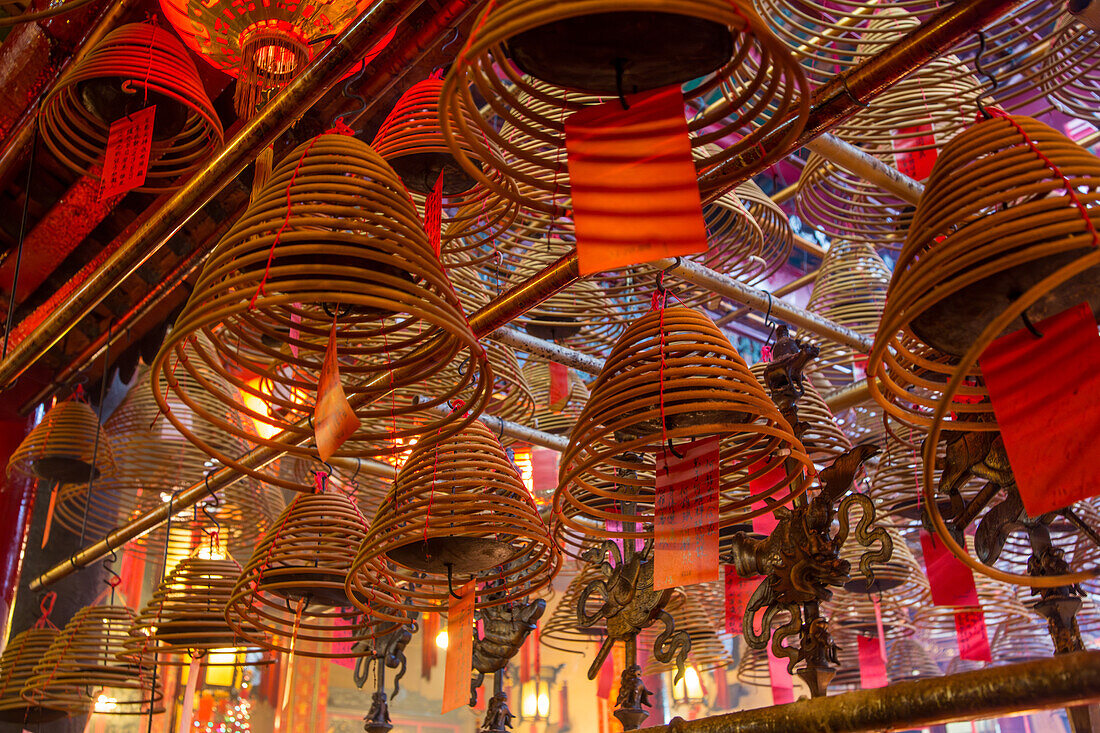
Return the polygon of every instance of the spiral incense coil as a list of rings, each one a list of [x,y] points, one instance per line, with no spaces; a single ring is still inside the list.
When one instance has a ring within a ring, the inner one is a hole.
[[[676,631],[685,630],[691,639],[691,649],[688,655],[689,664],[699,672],[709,671],[730,666],[735,662],[718,635],[721,619],[713,620],[687,588],[688,593],[684,603],[670,613],[674,618]],[[643,674],[657,674],[676,669],[675,661],[662,663],[652,656],[644,669]],[[658,633],[657,627],[651,626],[642,632],[640,640],[650,645]]]
[[[493,389],[484,413],[523,424],[529,423],[535,411],[535,400],[515,354],[511,347],[493,340],[484,340],[483,345],[493,374]],[[466,368],[465,364],[454,362],[446,366],[442,374],[445,379],[458,380]]]
[[[890,270],[869,243],[840,240],[833,240],[816,278],[806,309],[869,337],[875,336],[890,280]],[[823,388],[841,388],[861,379],[866,355],[855,352],[852,348],[815,335],[809,335],[806,340],[819,346],[821,354],[807,365],[806,372]]]
[[[1049,98],[1060,111],[1066,112],[1079,119],[1091,121],[1094,125],[1100,122],[1096,100],[1100,97],[1100,56],[1097,52],[1097,32],[1066,14],[1059,21],[1059,29],[1044,59],[1041,74],[1041,83]]]
[[[929,653],[927,647],[920,640],[913,638],[902,638],[894,641],[888,645],[887,666],[887,675],[891,684],[908,680],[928,679],[934,677],[942,676],[943,672]]]
[[[15,472],[27,477],[62,483],[75,482],[87,483],[91,479],[113,471],[115,466],[109,442],[103,433],[97,416],[88,404],[74,400],[57,403],[30,432],[12,454],[7,467],[8,476]]]
[[[893,543],[893,552],[887,561],[872,564],[873,580],[869,582],[858,570],[860,557],[865,550],[852,536],[841,548],[840,557],[849,562],[853,570],[851,578],[843,587],[856,594],[887,594],[900,604],[910,606],[927,599],[928,589],[921,581],[924,577],[924,571],[907,544],[901,530],[887,519],[880,516],[875,524],[885,529]],[[857,516],[862,516],[861,512],[852,512],[852,523],[856,521]]]
[[[736,171],[738,180],[771,164],[800,132],[808,113],[807,84],[795,61],[766,28],[749,3],[712,0],[687,0],[674,8],[655,0],[592,4],[572,0],[548,5],[530,0],[502,0],[485,9],[447,77],[440,98],[442,128],[453,154],[469,175],[503,196],[516,196],[524,206],[554,214],[559,198],[571,195],[565,163],[565,122],[571,113],[614,97],[618,90],[643,90],[700,79],[685,96],[685,104],[698,110],[688,121],[694,147],[737,138],[735,142],[695,161],[700,170],[717,165],[755,147],[761,156],[749,169]],[[794,122],[774,146],[765,150],[756,145],[762,137],[778,131],[784,119]],[[705,43],[693,31],[673,32],[670,24],[702,24],[714,37]],[[509,192],[477,165],[498,171],[520,184]],[[587,58],[608,49],[608,44],[633,46],[602,59]],[[668,43],[689,43],[690,53],[660,52]],[[711,53],[713,63],[690,69],[679,68]],[[731,175],[715,181],[716,190],[730,187]],[[615,57],[621,59],[619,81],[616,85]],[[464,110],[482,109],[470,122]]]
[[[52,721],[66,716],[66,711],[30,704],[19,695],[27,681],[32,675],[34,668],[44,656],[60,632],[56,628],[29,628],[15,635],[8,641],[0,658],[0,721],[25,725]]]
[[[1015,663],[1051,657],[1055,654],[1054,646],[1048,633],[1045,619],[1033,616],[1008,619],[995,630],[989,630],[991,657],[998,663]]]
[[[888,640],[903,638],[914,635],[915,629],[910,619],[912,608],[917,604],[930,603],[929,589],[922,570],[918,569],[920,575],[907,577],[908,587],[884,592],[881,596],[843,589],[835,590],[832,598],[822,604],[822,615],[828,618],[830,629],[837,633],[860,634],[867,636],[877,636],[878,632],[874,603],[878,598],[884,637]]]
[[[953,429],[997,429],[990,402],[969,400],[987,396],[975,362],[997,335],[1023,328],[1022,312],[1035,322],[1087,299],[1095,312],[1100,308],[1100,288],[1095,287],[1100,261],[1095,228],[1100,221],[1099,160],[1061,134],[1034,119],[1016,116],[985,119],[952,139],[940,154],[898,258],[879,332],[868,365],[868,373],[882,380],[868,379],[874,398],[899,420],[925,426],[949,421]]]
[[[342,387],[362,424],[334,455],[380,456],[424,433],[442,439],[462,429],[488,402],[492,380],[486,355],[467,324],[457,298],[440,267],[411,200],[389,165],[364,143],[345,135],[325,134],[300,145],[273,170],[265,186],[211,254],[188,303],[154,363],[154,392],[159,405],[166,410],[170,394],[195,411],[190,425],[167,412],[179,431],[207,454],[242,473],[288,489],[313,490],[264,470],[247,467],[207,438],[199,428],[225,431],[252,446],[263,445],[306,458],[317,457],[312,422],[320,373],[334,322]],[[220,375],[227,388],[206,381],[198,391],[187,386],[183,374],[202,382],[201,371],[208,368]],[[454,410],[439,415],[431,410],[461,397],[470,413]],[[224,418],[226,410],[258,425],[259,435]],[[466,362],[466,369],[452,380],[441,377],[448,364]],[[212,395],[222,407],[214,411],[205,406]],[[251,358],[255,351],[271,355],[269,360]]]
[[[902,524],[915,525],[920,519],[921,513],[920,468],[922,461],[920,445],[908,445],[894,439],[884,440],[884,451],[880,456],[877,466],[870,470],[869,493],[878,511]],[[963,489],[964,496],[972,494],[978,487],[973,483]],[[948,510],[948,497],[938,497],[943,512]]]
[[[35,667],[21,693],[24,701],[33,705],[74,714],[88,714],[99,700],[107,701],[112,715],[145,715],[162,712],[162,692],[156,679],[153,666],[119,659],[118,655],[127,651],[124,645],[129,638],[128,630],[137,615],[131,609],[119,606],[88,606],[78,611],[59,634]]]
[[[735,191],[759,228],[763,237],[763,246],[759,256],[765,263],[759,272],[744,281],[752,283],[765,281],[787,263],[794,244],[794,235],[787,215],[756,183],[749,179],[737,186]]]
[[[226,623],[225,610],[236,582],[241,573],[241,566],[229,556],[224,559],[205,559],[199,554],[183,559],[160,584],[129,629],[130,640],[126,644],[133,658],[150,660],[155,653],[159,664],[187,665],[192,656],[207,655],[213,651],[230,649],[237,653],[245,645],[241,636]],[[250,638],[263,638],[262,632],[250,627],[248,631]],[[206,664],[213,663],[208,655]],[[235,664],[235,653],[231,658]]]
[[[202,85],[198,72],[185,48],[172,32],[146,22],[122,25],[105,36],[89,53],[67,70],[42,103],[40,132],[44,143],[65,166],[84,175],[100,178],[111,123],[155,104],[153,135],[146,181],[134,190],[158,194],[176,189],[179,180],[201,167],[223,144],[223,130],[218,117]]]
[[[391,490],[379,508],[348,576],[347,592],[368,615],[403,608],[432,611],[446,606],[450,590],[473,577],[480,581],[475,606],[481,608],[512,602],[549,584],[560,565],[560,556],[529,492],[495,436],[482,423],[473,422],[457,435],[436,441],[418,443],[402,467]],[[372,578],[362,570],[377,562],[385,563],[387,575]]]
[[[828,682],[828,692],[833,693],[858,690],[862,687],[861,669],[857,635],[841,631],[832,633],[834,643],[836,643],[838,661],[833,678]]]
[[[523,366],[523,373],[530,387],[536,405],[533,417],[533,424],[536,429],[558,435],[569,434],[589,397],[589,390],[583,379],[572,369],[568,369],[568,391],[565,403],[560,410],[554,410],[550,405],[550,389],[551,381],[548,364],[529,354]]]
[[[503,198],[480,186],[464,172],[452,156],[440,128],[438,103],[443,84],[442,79],[430,78],[416,83],[403,94],[382,124],[371,145],[395,170],[422,210],[438,179],[442,175],[441,260],[447,262],[456,249],[480,252],[480,260],[492,255],[491,243],[500,232],[508,228],[516,214],[516,207],[511,198]],[[501,180],[499,184],[505,188],[513,187],[511,181]]]
[[[577,617],[577,603],[581,593],[590,582],[601,577],[598,566],[585,564],[581,569],[570,581],[566,589],[558,598],[548,618],[540,625],[539,642],[549,648],[568,653],[587,654],[593,641],[601,641],[606,631],[605,623],[601,621],[591,627],[579,627]],[[586,613],[593,614],[603,605],[603,600],[598,591],[591,594],[586,603]]]
[[[681,307],[652,310],[634,322],[617,342],[592,388],[591,396],[571,433],[569,445],[561,457],[559,487],[554,500],[555,515],[567,534],[595,538],[647,538],[653,533],[644,526],[653,522],[656,458],[668,445],[711,436],[719,438],[720,467],[719,527],[735,525],[769,511],[762,498],[782,504],[803,492],[802,473],[814,467],[785,420],[725,336],[705,314]],[[623,529],[607,530],[607,522],[615,522]]]
[[[367,534],[367,522],[347,495],[332,493],[298,494],[260,542],[237,579],[225,610],[226,619],[237,634],[257,646],[299,655],[321,658],[338,658],[366,656],[372,653],[374,643],[352,646],[355,642],[368,640],[385,633],[382,627],[368,621],[352,604],[345,591],[345,583],[358,547]],[[390,628],[407,620],[402,611],[396,610],[387,619]],[[375,564],[359,570],[373,586]]]
[[[803,384],[804,392],[797,404],[798,420],[808,425],[800,440],[813,461],[820,462],[834,458],[852,448],[852,442],[837,423],[827,405],[811,379],[806,377]],[[750,368],[753,375],[765,390],[764,375],[767,363],[761,361]]]

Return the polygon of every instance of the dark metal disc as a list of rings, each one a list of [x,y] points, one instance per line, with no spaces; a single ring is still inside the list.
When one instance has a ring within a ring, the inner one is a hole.
[[[30,461],[29,467],[32,474],[39,478],[60,483],[80,483],[87,482],[90,476],[97,479],[100,474],[99,469],[93,469],[91,464],[75,456],[57,455],[47,455]]]
[[[471,189],[475,184],[475,180],[464,171],[450,154],[442,153],[415,153],[387,159],[406,187],[412,191],[425,195],[430,194],[434,189],[438,176],[443,175],[443,194],[448,196],[461,194]]]
[[[77,87],[77,93],[86,110],[107,125],[127,115],[135,113],[151,105],[155,106],[153,139],[158,141],[173,138],[183,131],[190,113],[188,107],[176,100],[157,92],[149,91],[147,101],[144,91],[139,89],[136,93],[128,93],[122,90],[124,79],[120,77],[101,77],[80,82]]]
[[[436,537],[417,541],[391,549],[386,554],[393,561],[408,568],[438,575],[446,575],[448,563],[454,573],[465,575],[474,574],[503,564],[513,556],[514,550],[510,543],[489,538],[465,537]],[[456,578],[455,585],[460,584]]]

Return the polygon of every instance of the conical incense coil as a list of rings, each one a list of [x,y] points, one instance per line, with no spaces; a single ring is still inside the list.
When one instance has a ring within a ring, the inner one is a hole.
[[[253,644],[267,648],[311,657],[332,658],[366,656],[372,653],[373,643],[352,646],[357,642],[370,640],[384,632],[366,619],[352,604],[345,592],[345,582],[357,549],[367,534],[367,522],[349,498],[339,493],[298,494],[258,545],[237,580],[225,611],[226,619],[235,632]],[[393,623],[405,622],[404,613],[398,610],[391,614]],[[372,579],[372,566],[362,572]]]
[[[988,629],[991,656],[999,663],[1014,663],[1050,657],[1056,653],[1048,631],[1045,619],[1033,614],[1028,617],[1013,617],[1008,619],[994,630]]]
[[[590,650],[591,642],[600,642],[606,631],[605,625],[600,622],[588,628],[579,627],[577,619],[577,603],[583,590],[590,582],[602,578],[597,565],[583,564],[580,570],[570,580],[566,590],[559,594],[548,617],[541,625],[538,641],[549,648],[568,653],[585,654]],[[593,615],[604,602],[598,591],[590,594],[585,611]]]
[[[685,601],[669,613],[674,617],[676,631],[685,630],[691,639],[691,649],[688,656],[689,663],[699,672],[707,671],[732,665],[733,660],[718,634],[723,624],[723,618],[712,618],[692,592],[693,585],[683,589],[685,593]],[[675,662],[662,663],[652,657],[644,670],[644,674],[657,674],[677,668]],[[656,628],[652,626],[642,632],[641,637],[649,644],[657,634]]]
[[[877,338],[868,365],[872,395],[896,418],[916,425],[931,426],[936,411],[956,429],[997,429],[982,383],[977,358],[995,337],[1024,327],[1021,312],[1035,322],[1085,300],[1100,309],[1100,289],[1096,285],[1100,255],[1097,244],[1100,161],[1060,133],[1028,117],[997,117],[982,121],[956,136],[940,153],[898,259]]]
[[[864,594],[887,595],[901,606],[912,606],[927,599],[928,589],[923,583],[924,571],[907,544],[902,531],[885,517],[878,517],[875,524],[885,529],[893,544],[893,552],[888,560],[872,564],[873,579],[869,580],[861,573],[856,570],[865,548],[858,544],[851,535],[841,548],[840,557],[848,561],[853,569],[851,577],[844,585],[845,589],[857,595]],[[852,524],[856,522],[857,513],[853,511]]]
[[[591,396],[570,436],[570,443],[562,455],[559,485],[554,504],[555,514],[567,534],[596,538],[647,538],[653,533],[644,526],[653,523],[656,457],[669,445],[716,435],[719,440],[720,468],[719,527],[733,526],[768,511],[764,496],[781,504],[801,493],[803,471],[813,471],[812,463],[787,423],[723,333],[704,315],[689,308],[656,308],[635,321],[617,342],[592,388]],[[608,523],[618,523],[616,529],[607,529]],[[757,484],[751,497],[749,483]]]
[[[589,397],[589,390],[583,379],[572,369],[568,369],[567,392],[564,405],[557,411],[551,405],[550,395],[551,379],[548,363],[540,360],[529,354],[523,366],[523,372],[531,388],[536,407],[533,416],[534,426],[539,430],[555,434],[567,434],[573,427]]]
[[[179,179],[198,169],[223,143],[223,131],[218,116],[204,89],[196,67],[184,47],[173,33],[149,22],[122,25],[105,36],[87,55],[67,70],[42,103],[40,129],[44,144],[67,167],[82,174],[100,178],[111,123],[155,104],[153,135],[145,184],[134,190],[155,193],[175,190]]]
[[[894,683],[907,680],[925,679],[933,677],[942,676],[943,672],[929,653],[927,647],[920,640],[912,638],[902,638],[891,643],[888,648],[887,663],[887,672],[890,683]]]
[[[201,548],[198,553],[181,561],[160,584],[129,629],[130,639],[126,644],[136,658],[150,660],[153,654],[158,654],[157,661],[162,664],[186,665],[192,656],[202,656],[218,650],[240,651],[242,647],[249,646],[226,621],[225,610],[236,582],[241,573],[241,566],[231,558],[217,559],[217,548]],[[262,632],[249,628],[249,636],[262,639]],[[210,559],[202,557],[203,550],[209,550]]]
[[[803,444],[811,458],[819,462],[834,458],[852,448],[852,442],[838,425],[826,403],[810,378],[805,376],[803,384],[804,392],[797,403],[798,419],[808,425],[801,439]],[[765,390],[764,375],[767,363],[761,362],[751,367],[751,372]]]
[[[862,334],[873,337],[876,332],[890,280],[890,272],[883,260],[869,243],[834,240],[826,255],[814,284],[807,306],[808,310]],[[807,341],[819,346],[821,353],[805,369],[813,377],[816,383],[824,387],[839,388],[861,380],[865,367],[866,355],[857,353],[852,348],[812,335],[807,337]]]
[[[317,457],[312,422],[319,376],[334,322],[341,384],[362,423],[335,456],[378,456],[423,433],[444,437],[462,429],[488,402],[492,378],[485,353],[468,326],[456,296],[443,273],[412,202],[389,165],[365,144],[345,135],[325,134],[302,144],[275,168],[265,186],[212,253],[185,309],[154,362],[154,392],[159,404],[167,411],[168,393],[195,410],[191,426],[166,411],[178,430],[209,455],[247,475],[294,490],[311,489],[266,471],[249,468],[204,437],[196,426],[203,424],[232,433],[250,445],[265,445],[305,457]],[[206,367],[220,374],[229,388],[204,383],[203,396],[188,388],[178,374],[198,375]],[[224,411],[239,413],[262,428],[260,436],[226,420]],[[431,410],[457,398],[466,399],[470,414],[452,410],[440,415]],[[467,367],[455,380],[441,379],[447,364],[466,361]],[[201,405],[208,392],[224,407],[218,413]],[[252,359],[254,352],[269,353],[273,360]]]
[[[573,112],[603,101],[617,92],[615,58],[620,58],[622,90],[651,89],[678,81],[662,79],[666,72],[686,59],[697,60],[700,51],[719,54],[716,65],[706,70],[694,70],[679,83],[702,78],[685,96],[687,106],[700,110],[687,122],[696,146],[727,139],[735,133],[739,141],[697,161],[699,170],[717,165],[755,146],[760,137],[778,130],[781,119],[794,120],[784,140],[796,137],[808,112],[807,82],[790,54],[773,38],[749,3],[691,0],[674,8],[655,0],[595,4],[569,1],[548,6],[531,0],[504,0],[486,8],[446,79],[440,101],[443,130],[455,156],[468,174],[505,196],[518,195],[524,205],[552,214],[558,196],[569,197],[569,181],[565,166],[564,121]],[[547,72],[546,63],[534,62],[529,53],[547,46],[534,38],[558,24],[580,21],[594,28],[599,39],[584,39],[545,61],[561,60],[590,79],[574,79]],[[691,54],[658,52],[656,44],[629,37],[639,25],[621,19],[660,14],[662,19],[648,23],[661,41],[690,43]],[[641,44],[637,54],[612,54],[603,61],[577,61],[618,30],[614,43],[622,39]],[[713,42],[669,31],[669,22],[703,23],[716,33]],[[513,193],[505,190],[477,166],[478,161],[520,184]],[[760,155],[761,159],[747,174],[761,169],[780,156],[784,141]],[[471,123],[462,111],[479,109],[476,99],[488,103]],[[751,56],[753,63],[737,78],[733,77]],[[659,64],[644,60],[660,54]],[[733,182],[724,176],[717,187]]]
[[[1100,121],[1096,101],[1100,95],[1100,56],[1097,52],[1097,32],[1065,14],[1059,21],[1059,29],[1044,59],[1040,73],[1040,83],[1057,109],[1082,120],[1088,120],[1095,125]]]
[[[787,214],[751,179],[745,181],[736,187],[736,193],[760,229],[763,239],[763,245],[759,257],[765,263],[760,270],[745,280],[750,283],[763,282],[787,263],[794,244],[794,235]]]
[[[898,594],[888,593],[873,596],[865,593],[841,589],[835,591],[832,598],[822,604],[822,615],[828,619],[830,629],[839,632],[869,636],[877,636],[878,632],[875,610],[875,600],[879,600],[879,613],[882,619],[883,635],[889,640],[913,636],[916,630],[910,619],[911,610],[916,603],[931,603],[928,586],[922,572],[919,577],[913,576],[910,581],[911,592]]]
[[[484,412],[507,420],[524,424],[529,424],[535,410],[535,400],[515,354],[511,347],[499,342],[487,339],[482,343],[492,370],[493,380],[493,390]],[[465,363],[451,362],[442,373],[445,379],[459,379],[467,367]]]
[[[35,627],[16,634],[8,641],[0,658],[0,721],[25,725],[52,721],[66,716],[64,709],[56,709],[30,704],[21,697],[21,691],[33,672],[34,668],[44,656],[60,632],[55,628],[39,628]]]
[[[114,469],[114,462],[109,442],[103,433],[95,412],[84,402],[71,400],[57,403],[30,432],[10,457],[7,468],[9,475],[14,472],[30,477],[62,483],[77,482],[84,483]]]
[[[439,441],[421,442],[413,449],[374,518],[348,578],[347,591],[361,608],[372,615],[379,608],[410,608],[423,611],[437,610],[446,604],[450,590],[473,578],[480,581],[475,605],[480,608],[511,602],[548,585],[560,564],[560,556],[529,492],[495,436],[482,423],[474,422],[457,435]],[[361,570],[377,562],[385,563],[390,579],[376,575],[373,580]]]
[[[65,711],[71,714],[86,714],[96,705],[114,715],[146,715],[163,711],[161,690],[154,681],[153,666],[119,659],[118,655],[125,653],[128,630],[136,615],[131,609],[119,606],[88,606],[77,612],[57,637],[37,665],[22,691],[22,698],[33,705]]]

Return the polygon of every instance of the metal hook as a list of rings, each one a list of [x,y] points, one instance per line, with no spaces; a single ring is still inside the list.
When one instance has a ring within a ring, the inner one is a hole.
[[[667,445],[669,450],[673,455],[679,459],[684,459],[685,455],[678,452],[675,447],[671,438],[667,438]]]
[[[765,325],[766,327],[770,325],[771,329],[768,338],[763,346],[768,347],[771,343],[777,329],[778,323],[771,320],[771,316],[773,304],[773,297],[771,292],[767,292],[768,300],[768,308],[765,317]]]
[[[975,101],[976,106],[983,119],[987,120],[993,117],[986,109],[983,100],[986,96],[992,96],[998,87],[999,82],[995,75],[986,70],[983,66],[983,60],[986,50],[986,39],[984,30],[979,30],[977,34],[979,41],[979,48],[974,60],[974,64],[977,71],[988,79],[990,83],[990,88],[978,95]]]
[[[448,594],[455,599],[461,600],[462,597],[454,592],[453,585],[453,563],[444,563],[447,570]]]
[[[361,81],[365,73],[366,58],[360,60],[359,68],[351,75],[347,79],[343,85],[341,94],[347,99],[358,100],[360,106],[353,110],[336,116],[331,120],[331,126],[336,128],[337,120],[347,119],[353,122],[367,110],[367,100],[361,94],[352,91],[352,86]]]
[[[623,81],[626,59],[618,57],[613,60],[615,70],[616,80],[616,88],[618,93],[618,97],[623,110],[629,110],[629,106],[627,102],[623,88]]]
[[[209,522],[213,524],[215,528],[213,535],[208,534],[212,541],[215,536],[220,538],[221,532],[220,523],[211,511],[211,507],[218,509],[221,505],[220,499],[209,484],[210,471],[204,475],[204,483],[208,493],[213,502],[208,500],[202,504],[202,510]]]
[[[1027,330],[1037,339],[1041,339],[1043,335],[1031,321],[1025,309],[1020,316],[1023,323]]]

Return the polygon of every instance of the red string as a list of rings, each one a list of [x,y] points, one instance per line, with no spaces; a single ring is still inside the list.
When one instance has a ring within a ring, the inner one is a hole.
[[[355,133],[353,129],[348,126],[344,121],[343,117],[339,117],[333,122],[333,127],[326,131],[325,134],[339,134],[347,136],[354,136]]]
[[[56,592],[48,592],[42,599],[40,605],[41,616],[34,624],[34,629],[54,628],[58,628],[49,620],[57,598]]]
[[[1018,123],[1010,116],[1002,110],[995,108],[987,110],[991,115],[1006,119],[1019,133],[1033,153],[1043,161],[1051,171],[1062,179],[1066,192],[1083,217],[1087,230],[1091,233],[1094,246],[1100,246],[1100,237],[1085,207],[1079,199],[1070,181],[1057,165],[1041,151]]]

